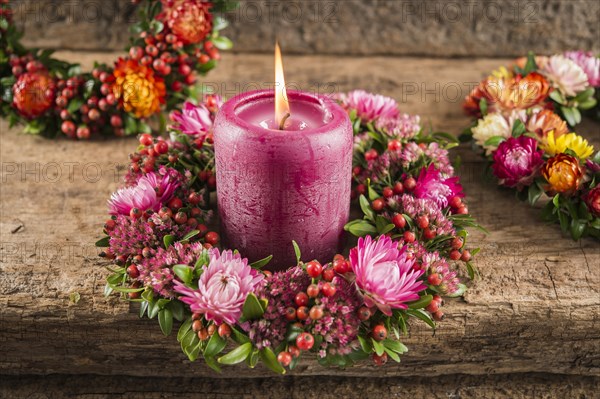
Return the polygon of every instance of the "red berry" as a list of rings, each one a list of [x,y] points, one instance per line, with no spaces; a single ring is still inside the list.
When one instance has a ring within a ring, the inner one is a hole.
[[[74,123],[71,121],[64,121],[61,126],[61,129],[64,134],[70,137],[74,136],[76,131],[76,127]]]
[[[411,231],[405,231],[403,235],[404,240],[408,243],[413,243],[416,239],[416,238],[415,234]]]
[[[356,190],[360,195],[362,195],[366,194],[367,189],[366,185],[362,184],[358,184],[360,185],[357,185]]]
[[[433,319],[436,321],[442,321],[444,318],[444,314],[440,309],[432,314]]]
[[[123,123],[122,119],[120,116],[116,115],[112,115],[110,120],[111,126],[116,127],[121,127]]]
[[[192,330],[197,333],[203,328],[202,322],[198,319],[195,319],[192,324]],[[193,315],[196,316],[196,314]]]
[[[168,152],[169,146],[167,142],[163,141],[158,141],[154,146],[154,150],[159,154],[165,154]]]
[[[398,195],[403,193],[404,191],[404,187],[402,183],[400,182],[396,182],[393,188],[394,193]]]
[[[187,214],[184,212],[179,212],[175,215],[175,219],[174,217],[176,223],[182,225],[180,224],[184,224],[187,222],[188,218]]]
[[[430,240],[436,237],[437,234],[435,230],[432,230],[428,228],[426,228],[423,233],[423,237],[427,240]]]
[[[295,358],[299,357],[301,352],[300,351],[295,345],[290,345],[288,349],[288,350],[294,359]]]
[[[99,111],[96,109],[91,109],[88,114],[88,118],[89,116],[90,120],[95,121],[99,120],[101,115]]]
[[[391,140],[388,144],[388,150],[391,151],[397,151],[401,149],[402,145],[400,141],[398,140]]]
[[[226,338],[230,337],[232,332],[231,327],[227,324],[221,324],[218,329],[218,335],[222,338]]]
[[[145,51],[150,57],[154,57],[158,56],[159,52],[158,48],[156,46],[152,45],[148,45],[145,47]]]
[[[314,343],[314,337],[309,333],[304,332],[299,335],[296,339],[296,344],[299,349],[304,351],[309,350],[313,347]]]
[[[145,133],[140,136],[139,141],[141,145],[148,146],[152,145],[153,141],[153,137],[149,134]]]
[[[165,220],[172,217],[173,215],[173,213],[171,209],[167,207],[162,207],[159,211],[159,215],[161,219]]]
[[[463,205],[457,209],[456,213],[459,214],[465,215],[469,213],[469,212],[467,207]]]
[[[463,262],[467,262],[471,260],[471,255],[470,251],[466,250],[464,250],[462,254],[461,259]]]
[[[316,298],[318,295],[320,290],[317,284],[312,284],[308,286],[307,291],[307,295],[311,298]]]
[[[89,139],[91,134],[91,133],[90,129],[86,126],[82,126],[78,128],[76,134],[79,139]]]
[[[143,66],[147,66],[151,64],[153,62],[153,58],[151,56],[147,55],[146,55],[141,58],[140,62]]]
[[[309,315],[309,311],[307,307],[305,306],[300,306],[296,311],[296,315],[299,320],[304,320],[308,319]]]
[[[130,217],[137,219],[141,217],[142,216],[142,212],[140,209],[136,208],[132,208],[130,211]]]
[[[373,355],[373,360],[375,365],[378,366],[382,366],[387,363],[388,357],[387,353],[384,352],[381,356],[380,356],[375,353]]]
[[[449,204],[451,207],[456,209],[460,207],[462,205],[462,201],[460,197],[456,196],[455,196],[450,200]]]
[[[130,265],[127,269],[128,276],[134,279],[139,277],[140,274],[138,269],[137,266],[133,265]]]
[[[372,313],[370,309],[364,306],[358,309],[358,318],[363,321],[365,321],[369,319],[372,315]]]
[[[406,225],[406,220],[403,215],[399,214],[395,214],[392,219],[392,223],[394,224],[396,228],[400,229],[404,229],[404,228]]]
[[[306,266],[306,270],[309,276],[313,278],[316,278],[320,276],[323,270],[322,266],[317,260],[309,262]]]
[[[12,72],[15,77],[18,77],[24,73],[24,70],[22,66],[17,65],[12,67]]]
[[[292,360],[292,355],[289,353],[291,352],[283,351],[285,352],[280,352],[277,357],[278,362],[284,367],[288,367],[290,364]]]
[[[393,189],[389,187],[387,187],[383,189],[383,194],[384,198],[389,198],[393,196],[394,194]]]
[[[296,309],[292,307],[287,307],[285,313],[285,317],[288,321],[292,321],[296,319]]]
[[[178,210],[183,207],[183,205],[182,201],[178,198],[174,197],[176,198],[171,199],[168,204],[168,207],[175,211]]]
[[[303,292],[301,292],[297,294],[295,298],[295,302],[297,306],[306,306],[308,303],[309,299],[307,294]]]
[[[205,236],[205,241],[208,243],[212,245],[216,245],[219,243],[220,239],[220,237],[218,233],[214,232],[207,232]]]
[[[453,249],[459,250],[458,249],[462,248],[463,244],[463,240],[459,237],[455,237],[452,241],[451,245]]]
[[[116,226],[116,222],[112,219],[108,219],[110,220],[107,220],[104,226],[104,229],[108,231],[112,231]]]
[[[386,327],[382,324],[378,324],[380,325],[377,325],[373,328],[372,333],[373,338],[377,341],[381,341],[387,338],[388,333]]]
[[[179,73],[185,76],[189,75],[192,71],[192,70],[190,66],[186,64],[180,64],[179,68],[178,69]]]
[[[404,181],[403,186],[406,190],[411,191],[416,187],[416,181],[413,177],[409,177]]]
[[[429,284],[434,285],[432,286],[437,286],[442,283],[442,279],[439,274],[435,273],[431,274],[427,277]]]
[[[331,268],[330,268],[323,270],[322,276],[323,280],[330,282],[332,281],[335,275],[335,271]]]
[[[443,301],[442,297],[440,295],[436,294],[434,295],[433,296],[432,302],[433,301],[434,301],[438,303],[438,305],[441,305]]]
[[[130,48],[129,53],[130,57],[135,60],[139,60],[144,54],[143,55],[143,50],[142,48],[138,46],[133,46],[135,47]]]
[[[371,149],[367,151],[366,151],[364,156],[367,161],[371,161],[377,159],[378,155],[377,151],[375,149]]]
[[[310,309],[309,316],[312,320],[318,320],[322,318],[324,314],[323,308],[320,306],[314,306]]]
[[[429,219],[427,215],[421,215],[416,218],[416,222],[420,229],[426,229],[429,225]]]
[[[449,255],[450,259],[456,261],[460,259],[462,255],[461,254],[457,249],[450,251]]]
[[[336,287],[332,284],[328,283],[324,283],[321,288],[321,291],[325,297],[332,297],[336,292]]]
[[[354,168],[353,166],[353,176],[357,176],[361,174],[362,170],[363,169],[359,166],[355,166]]]
[[[341,274],[343,274],[349,271],[347,262],[342,256],[342,259],[335,259],[333,262],[333,269],[336,273]]]
[[[384,199],[378,198],[373,201],[371,205],[373,210],[376,212],[381,212],[383,209],[385,205]]]
[[[439,303],[436,301],[432,301],[426,308],[426,309],[428,312],[433,313],[437,312],[439,308]]]
[[[193,205],[198,205],[202,200],[202,196],[200,193],[196,192],[192,192],[189,196],[188,199],[189,203]]]

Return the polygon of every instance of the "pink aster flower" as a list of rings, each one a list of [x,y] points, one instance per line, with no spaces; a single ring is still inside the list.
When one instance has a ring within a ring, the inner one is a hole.
[[[582,68],[578,64],[562,55],[556,55],[549,58],[548,62],[544,67],[543,72],[554,87],[567,96],[574,97],[580,92],[585,90],[589,85],[587,76]]]
[[[364,238],[359,238],[357,247],[352,249],[349,257],[352,269],[356,277],[355,283],[362,293],[365,304],[370,307],[376,306],[387,316],[392,316],[392,309],[407,309],[406,303],[419,299],[418,293],[427,287],[419,279],[424,271],[413,269],[415,259],[409,259],[404,247],[398,250],[398,243],[393,241],[388,236],[381,236],[376,242],[368,236]]]
[[[175,111],[171,113],[170,118],[174,123],[173,128],[178,130],[187,135],[204,135],[208,133],[212,130],[213,122],[213,116],[211,112],[205,104],[197,105],[190,102],[185,102],[182,111]]]
[[[531,184],[535,175],[543,164],[542,155],[542,151],[537,149],[537,140],[526,136],[521,136],[517,138],[511,137],[501,143],[493,154],[493,162],[492,167],[494,175],[499,179],[499,184],[509,187],[520,189]]]
[[[565,57],[573,61],[583,69],[588,78],[589,85],[593,87],[600,87],[600,58],[595,56],[594,56],[592,52],[576,51],[571,51],[564,54]]]
[[[358,116],[363,122],[367,123],[380,118],[398,118],[400,114],[397,102],[392,98],[376,94],[369,93],[363,90],[356,90],[340,96],[341,103],[347,110],[355,110]]]
[[[417,180],[417,184],[414,190],[414,194],[416,198],[433,200],[436,203],[442,208],[446,208],[452,198],[456,196],[460,197],[464,197],[458,177],[443,178],[439,170],[438,171],[433,164],[426,168],[422,169]]]
[[[420,117],[416,115],[403,114],[395,118],[379,118],[376,123],[376,129],[385,131],[391,137],[402,139],[410,139],[417,135],[421,129],[420,121]]]
[[[242,313],[242,308],[247,296],[262,282],[264,276],[259,272],[248,265],[248,260],[229,250],[219,253],[218,249],[211,251],[209,264],[205,269],[198,282],[198,289],[189,288],[179,281],[175,281],[175,291],[184,296],[179,299],[190,306],[192,312],[204,314],[205,318],[219,324],[226,323],[233,324],[237,323]]]
[[[111,198],[108,202],[109,212],[112,215],[129,215],[131,210],[136,208],[142,211],[151,210],[158,211],[162,203],[168,202],[172,198],[175,191],[179,186],[179,182],[175,180],[171,174],[162,176],[153,172],[150,172],[140,178],[134,186],[123,188],[112,194]]]

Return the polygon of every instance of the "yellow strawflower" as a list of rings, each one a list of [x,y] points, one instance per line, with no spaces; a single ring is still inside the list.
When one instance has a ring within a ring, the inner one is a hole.
[[[575,153],[582,161],[592,155],[594,151],[594,147],[588,143],[589,142],[575,133],[571,133],[559,136],[560,137],[555,138],[554,131],[550,131],[548,135],[545,144],[541,147],[545,152],[552,156],[562,153],[569,149]]]

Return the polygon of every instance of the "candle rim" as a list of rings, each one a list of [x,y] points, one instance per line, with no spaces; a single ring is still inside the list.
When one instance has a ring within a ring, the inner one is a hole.
[[[313,93],[295,90],[287,90],[288,99],[304,100],[322,108],[324,112],[328,113],[330,117],[329,121],[324,121],[323,125],[318,127],[305,130],[278,130],[265,128],[259,125],[253,124],[238,115],[238,108],[243,106],[252,101],[261,100],[265,98],[272,98],[275,102],[275,90],[266,90],[251,91],[239,94],[228,101],[224,104],[220,111],[230,116],[237,125],[251,132],[257,132],[274,134],[279,135],[303,133],[301,134],[319,134],[328,133],[337,126],[349,121],[348,115],[342,108],[342,107],[330,98]]]

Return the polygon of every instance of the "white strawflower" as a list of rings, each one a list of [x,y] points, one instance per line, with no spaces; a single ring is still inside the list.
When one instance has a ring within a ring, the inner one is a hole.
[[[585,90],[589,85],[588,77],[583,69],[576,63],[572,60],[562,55],[555,55],[550,57],[547,63],[543,68],[543,72],[551,83],[553,87],[557,89],[563,94],[570,97],[576,96],[580,92]]]
[[[490,155],[497,147],[497,145],[485,145],[486,141],[492,137],[497,136],[508,138],[511,134],[509,123],[500,113],[493,113],[486,116],[478,121],[478,125],[472,129],[473,137],[477,145],[478,145],[485,149],[487,155]]]

